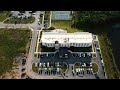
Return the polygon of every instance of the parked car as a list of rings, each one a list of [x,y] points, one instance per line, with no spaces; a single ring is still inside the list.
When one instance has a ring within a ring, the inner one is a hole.
[[[32,13],[32,15],[35,15],[37,13]]]
[[[47,58],[49,54],[47,52],[46,56]]]
[[[43,58],[43,54],[39,55]]]
[[[25,68],[22,68],[21,70],[22,72],[25,71]]]
[[[100,48],[96,48],[97,51],[100,51]]]

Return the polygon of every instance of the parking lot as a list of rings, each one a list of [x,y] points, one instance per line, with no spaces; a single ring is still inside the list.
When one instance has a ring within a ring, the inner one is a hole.
[[[63,73],[63,77],[70,78],[82,78],[86,77],[91,78],[95,78],[94,74],[93,73],[92,68],[90,66],[92,55],[90,52],[87,52],[71,53],[69,50],[67,51],[68,50],[64,51],[64,54],[68,55],[67,56],[67,58],[63,57],[65,58],[60,58],[61,53],[58,51],[55,53],[51,53],[53,52],[49,53],[39,54],[38,56],[39,60],[40,61],[36,63],[39,63],[40,66],[37,67],[45,67],[43,68],[39,68],[38,73],[41,75],[51,75],[60,76],[61,74],[61,69],[56,66],[56,69],[54,67],[54,69],[52,68],[51,70],[51,65],[55,66],[56,65],[57,65],[58,62],[60,64],[57,66],[61,66],[63,62],[66,62],[68,66],[68,69],[66,73]],[[83,65],[80,67],[75,70],[72,69],[73,65],[77,62],[79,62]],[[85,63],[86,65],[85,67],[84,65]],[[48,65],[49,62],[49,67]],[[48,67],[50,68],[47,68]]]
[[[70,52],[67,52],[68,58],[59,58],[59,52],[54,53],[56,54],[53,53],[49,54],[45,53],[47,54],[41,54],[40,56],[40,53],[38,57],[40,60],[40,62],[46,62],[44,63],[49,62],[65,62],[69,64],[74,64],[76,62],[86,63],[90,63],[91,61],[91,57],[84,53],[75,53],[71,54]],[[85,56],[84,57],[84,55],[85,55]]]
[[[45,63],[41,62],[43,63],[35,63],[35,67],[39,67],[38,70],[38,74],[43,75],[61,75],[63,73],[61,69],[63,68],[61,67],[65,64],[57,62],[53,62],[49,63],[50,62]]]

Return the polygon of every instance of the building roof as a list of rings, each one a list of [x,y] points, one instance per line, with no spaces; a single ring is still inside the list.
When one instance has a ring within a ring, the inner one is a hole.
[[[80,32],[70,33],[66,33],[68,32],[60,29],[56,29],[54,30],[52,31],[54,32],[44,32],[42,33],[42,37],[41,38],[42,42],[47,43],[55,43],[55,41],[58,41],[60,43],[92,43],[93,37],[92,39],[92,34],[88,32]]]

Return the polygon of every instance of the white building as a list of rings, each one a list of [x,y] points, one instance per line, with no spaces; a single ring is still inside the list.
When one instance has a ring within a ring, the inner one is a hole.
[[[42,32],[41,42],[43,46],[48,47],[55,47],[57,49],[60,47],[67,47],[68,48],[72,46],[75,47],[90,47],[92,44],[93,38],[91,33],[87,32],[80,32],[70,33],[66,33],[68,32],[61,29],[56,29],[51,32]]]
[[[72,11],[52,11],[52,20],[71,20],[72,19],[71,12]]]

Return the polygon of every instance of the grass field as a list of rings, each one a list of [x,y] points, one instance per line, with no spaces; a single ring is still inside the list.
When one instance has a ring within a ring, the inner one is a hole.
[[[30,30],[28,29],[25,30],[24,28],[24,30],[20,29],[7,29],[9,30],[4,29],[0,29],[0,75],[1,75],[6,72],[8,71],[12,68],[13,64],[14,58],[20,54],[21,53],[25,53],[26,48],[25,48],[28,41],[29,41],[30,35]]]
[[[68,33],[78,32],[82,32],[84,30],[81,30],[74,28],[71,27],[72,23],[72,21],[68,20],[70,21],[64,21],[60,20],[62,21],[58,20],[60,21],[53,21],[51,22],[51,26],[56,27],[54,28],[60,29],[67,30]]]
[[[101,50],[103,57],[103,62],[104,60],[106,74],[108,79],[118,79],[120,76],[120,74],[116,66],[115,61],[112,50],[112,47],[110,47],[108,37],[107,38],[106,34],[102,33],[104,34],[99,35],[98,37],[100,42]]]
[[[24,19],[20,19],[16,18],[17,19],[13,18],[8,19],[3,23],[10,23],[14,24],[16,20],[16,24],[24,24],[33,23],[35,21],[35,17],[31,17],[33,18]]]
[[[5,19],[9,17],[9,11],[0,11],[0,22],[4,21]]]

